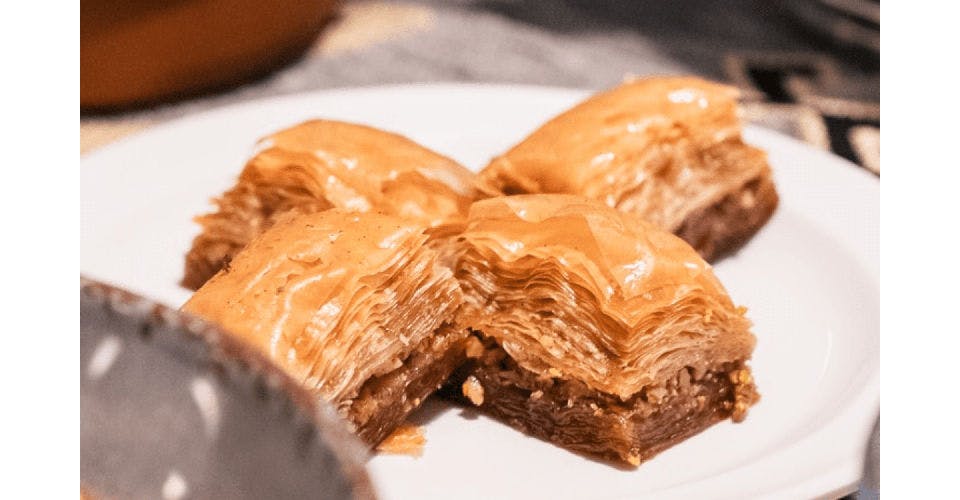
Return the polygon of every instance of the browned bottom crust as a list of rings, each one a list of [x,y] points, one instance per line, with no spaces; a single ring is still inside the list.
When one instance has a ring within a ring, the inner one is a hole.
[[[691,244],[705,260],[712,261],[739,248],[751,238],[769,219],[777,207],[779,199],[771,177],[767,174],[750,180],[739,191],[729,194],[715,204],[698,210],[689,215],[675,234]]]
[[[421,342],[398,369],[370,379],[361,388],[359,394],[351,403],[345,416],[355,427],[356,434],[365,442],[372,447],[378,444],[403,423],[407,416],[438,388],[465,359],[464,342],[467,336],[467,331],[444,326]]]
[[[457,371],[443,390],[444,395],[468,404],[473,403],[482,411],[528,434],[585,455],[626,463],[633,466],[727,418],[739,421],[744,418],[749,407],[759,399],[748,367],[740,362],[723,364],[701,375],[686,368],[664,386],[643,390],[628,401],[621,401],[618,397],[591,389],[579,381],[539,376],[520,367],[499,347],[493,345],[478,359],[473,359]]]

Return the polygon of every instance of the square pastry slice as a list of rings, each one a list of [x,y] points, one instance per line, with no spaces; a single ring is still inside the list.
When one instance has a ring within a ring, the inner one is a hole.
[[[234,186],[215,200],[217,211],[196,218],[202,228],[186,257],[183,285],[196,290],[253,238],[271,225],[282,214],[292,210],[308,213],[336,207],[359,212],[375,211],[419,220],[440,233],[445,224],[462,220],[471,202],[490,193],[489,188],[481,188],[475,175],[454,161],[399,135],[366,126],[327,120],[313,120],[278,132],[261,140],[257,146],[257,152],[247,163]]]
[[[741,246],[767,222],[779,202],[765,153],[743,142],[738,111],[738,92],[735,88],[690,77],[658,77],[633,80],[592,97],[545,123],[527,138],[491,162],[480,175],[486,182],[509,194],[538,193],[564,193],[582,195],[618,209],[634,213],[685,239],[708,261]]]
[[[438,264],[437,252],[425,246],[427,225],[392,216],[333,209],[309,214],[287,214],[237,254],[233,260],[194,294],[182,309],[219,324],[266,355],[316,396],[331,401],[362,439],[373,447],[391,432],[463,362],[465,331],[450,327],[454,313],[462,303],[462,293],[450,270]]]
[[[635,216],[584,198],[567,195],[522,195],[487,199],[473,204],[465,233],[457,240],[460,247],[456,272],[466,298],[458,322],[476,333],[466,351],[471,361],[456,372],[451,385],[480,410],[534,436],[578,452],[634,465],[724,419],[742,420],[758,397],[747,362],[756,344],[743,308],[736,307],[706,262],[684,241]]]

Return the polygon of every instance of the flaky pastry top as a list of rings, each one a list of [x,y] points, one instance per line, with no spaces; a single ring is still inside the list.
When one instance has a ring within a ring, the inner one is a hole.
[[[221,325],[225,329],[266,354],[310,390],[338,404],[355,396],[363,381],[399,367],[406,355],[459,305],[462,295],[450,271],[437,265],[437,254],[423,245],[427,239],[424,223],[376,213],[355,213],[340,208],[309,214],[288,214],[255,239],[232,260],[230,264],[203,285],[182,308]],[[409,307],[416,300],[428,301],[430,307]]]
[[[324,200],[333,206],[362,212],[375,211],[420,219],[432,227],[465,214],[471,202],[490,193],[489,189],[481,187],[476,176],[453,160],[428,149],[403,136],[367,126],[329,120],[311,120],[273,134],[260,140],[254,157],[249,161],[241,175],[240,183],[248,182],[258,186],[271,185],[288,189],[297,195],[305,193],[313,198]]]
[[[673,376],[684,366],[705,370],[716,363],[748,359],[755,342],[744,309],[735,306],[707,263],[684,241],[633,214],[621,212],[582,197],[567,195],[522,195],[485,199],[474,204],[459,243],[462,247],[456,272],[467,293],[467,301],[474,307],[465,317],[466,324],[498,339],[508,353],[526,368],[545,375],[574,376],[594,388],[626,398],[649,385]]]
[[[610,90],[595,95],[549,121],[503,155],[496,158],[480,173],[484,181],[508,193],[565,193],[582,195],[619,209],[634,212],[670,231],[676,231],[691,212],[713,203],[754,177],[769,172],[764,153],[743,143],[738,108],[738,89],[692,77],[652,77],[632,80]]]

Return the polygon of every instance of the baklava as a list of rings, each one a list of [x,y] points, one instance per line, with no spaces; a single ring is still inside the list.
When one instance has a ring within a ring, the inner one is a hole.
[[[196,290],[252,239],[273,224],[277,217],[291,210],[308,213],[334,208],[341,208],[359,212],[381,212],[422,221],[436,233],[464,218],[471,201],[495,193],[477,183],[477,176],[451,159],[430,150],[402,136],[367,126],[327,120],[312,120],[278,132],[261,140],[257,146],[258,151],[247,163],[234,186],[214,201],[217,207],[215,212],[196,218],[202,231],[194,240],[186,258],[182,285]]]
[[[470,361],[456,371],[449,385],[482,411],[532,435],[577,452],[634,465],[726,418],[740,422],[758,397],[748,363],[756,341],[743,308],[735,306],[708,264],[684,241],[633,214],[621,212],[594,201],[570,195],[519,195],[482,200],[473,204],[465,230],[459,238],[456,271],[465,299],[457,324],[474,332],[465,350]]]
[[[599,93],[554,118],[490,164],[480,173],[484,181],[507,194],[542,193],[564,193],[581,195],[599,201],[611,207],[636,214],[687,241],[708,261],[740,247],[768,221],[779,202],[765,152],[744,143],[738,109],[739,92],[735,88],[690,77],[658,77],[631,80],[607,92]]]
[[[221,325],[226,331],[262,352],[315,396],[331,401],[361,439],[372,447],[385,438],[463,362],[465,331],[452,326],[453,319],[464,298],[450,269],[439,264],[437,253],[426,245],[428,225],[422,222],[376,213],[358,213],[339,208],[307,214],[289,213],[279,218],[271,228],[259,235],[192,296],[182,309]]]

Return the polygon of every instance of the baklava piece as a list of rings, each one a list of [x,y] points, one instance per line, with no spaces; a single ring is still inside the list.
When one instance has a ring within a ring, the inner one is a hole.
[[[310,214],[287,214],[235,256],[232,262],[200,288],[182,309],[213,321],[265,354],[315,395],[331,401],[364,441],[373,447],[388,435],[463,362],[465,331],[451,327],[452,317],[464,299],[452,272],[439,264],[436,252],[425,245],[427,225],[388,215],[334,209]]]
[[[623,211],[632,212],[685,239],[708,261],[741,246],[767,222],[779,202],[765,153],[743,142],[738,112],[739,93],[735,88],[690,77],[658,77],[633,80],[590,98],[549,121],[503,155],[494,159],[481,174],[483,180],[508,194],[539,193],[565,193],[586,196]]]
[[[454,161],[399,135],[361,125],[325,120],[312,120],[282,131],[260,140],[257,153],[248,161],[235,186],[215,200],[218,211],[196,218],[203,231],[195,238],[186,258],[182,285],[196,290],[252,239],[273,224],[277,217],[291,210],[310,213],[337,207],[359,212],[380,212],[419,220],[440,233],[447,224],[463,219],[471,202],[492,193],[478,184],[477,176]]]
[[[448,386],[460,391],[462,400],[524,432],[577,452],[634,465],[726,418],[740,422],[758,397],[747,362],[756,343],[743,309],[735,306],[709,266],[687,243],[632,214],[617,211],[585,198],[566,195],[524,195],[488,199],[475,203],[461,238],[456,273],[466,298],[458,323],[476,333],[465,350],[470,361],[458,370]]]

